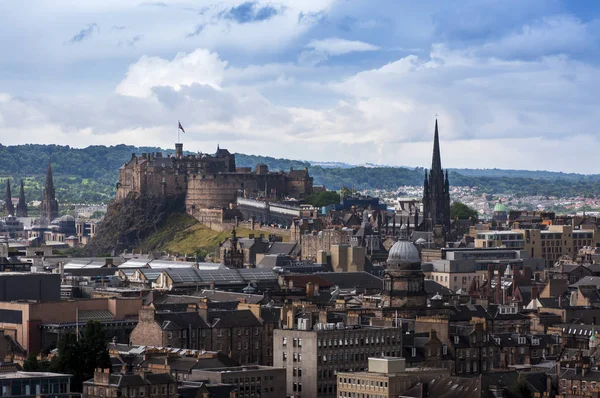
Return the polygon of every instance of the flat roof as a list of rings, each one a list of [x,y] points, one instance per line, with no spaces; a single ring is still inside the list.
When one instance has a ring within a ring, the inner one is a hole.
[[[0,379],[27,379],[38,378],[59,377],[72,377],[72,374],[64,374],[48,372],[35,372],[17,371],[15,372],[0,372]]]

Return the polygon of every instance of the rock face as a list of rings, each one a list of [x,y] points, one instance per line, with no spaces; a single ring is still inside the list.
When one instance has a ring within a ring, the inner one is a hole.
[[[159,198],[155,196],[137,195],[131,194],[122,200],[110,204],[104,219],[98,227],[97,233],[84,249],[86,255],[95,256],[106,254],[118,254],[126,250],[130,250],[136,247],[146,238],[157,231],[172,213],[185,213],[185,195],[172,196]]]

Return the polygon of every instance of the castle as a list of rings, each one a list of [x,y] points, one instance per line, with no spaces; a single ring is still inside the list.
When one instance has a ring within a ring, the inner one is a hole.
[[[273,201],[281,200],[290,197],[300,199],[312,193],[313,179],[309,174],[307,169],[274,172],[270,172],[265,164],[259,164],[253,169],[236,167],[235,156],[225,149],[217,148],[215,155],[203,154],[191,155],[183,153],[183,143],[175,143],[175,154],[166,156],[161,153],[144,153],[139,156],[135,154],[119,170],[119,180],[116,186],[116,201],[122,200],[131,194],[164,197],[185,195],[185,205],[187,213],[198,218],[202,209],[212,209],[227,208],[231,203],[235,203],[237,197],[254,198],[263,198]]]

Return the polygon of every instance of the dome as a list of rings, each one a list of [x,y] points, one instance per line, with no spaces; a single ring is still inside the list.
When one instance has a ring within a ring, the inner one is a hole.
[[[507,213],[508,211],[508,209],[503,203],[499,202],[494,206],[494,212],[502,212]]]
[[[415,245],[411,242],[405,240],[401,240],[394,243],[394,244],[389,251],[387,262],[392,264],[396,264],[402,262],[421,262],[419,252]]]

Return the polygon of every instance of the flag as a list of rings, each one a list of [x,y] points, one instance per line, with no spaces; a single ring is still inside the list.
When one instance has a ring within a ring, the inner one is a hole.
[[[185,133],[185,131],[180,122],[178,122],[178,127],[181,131]]]

